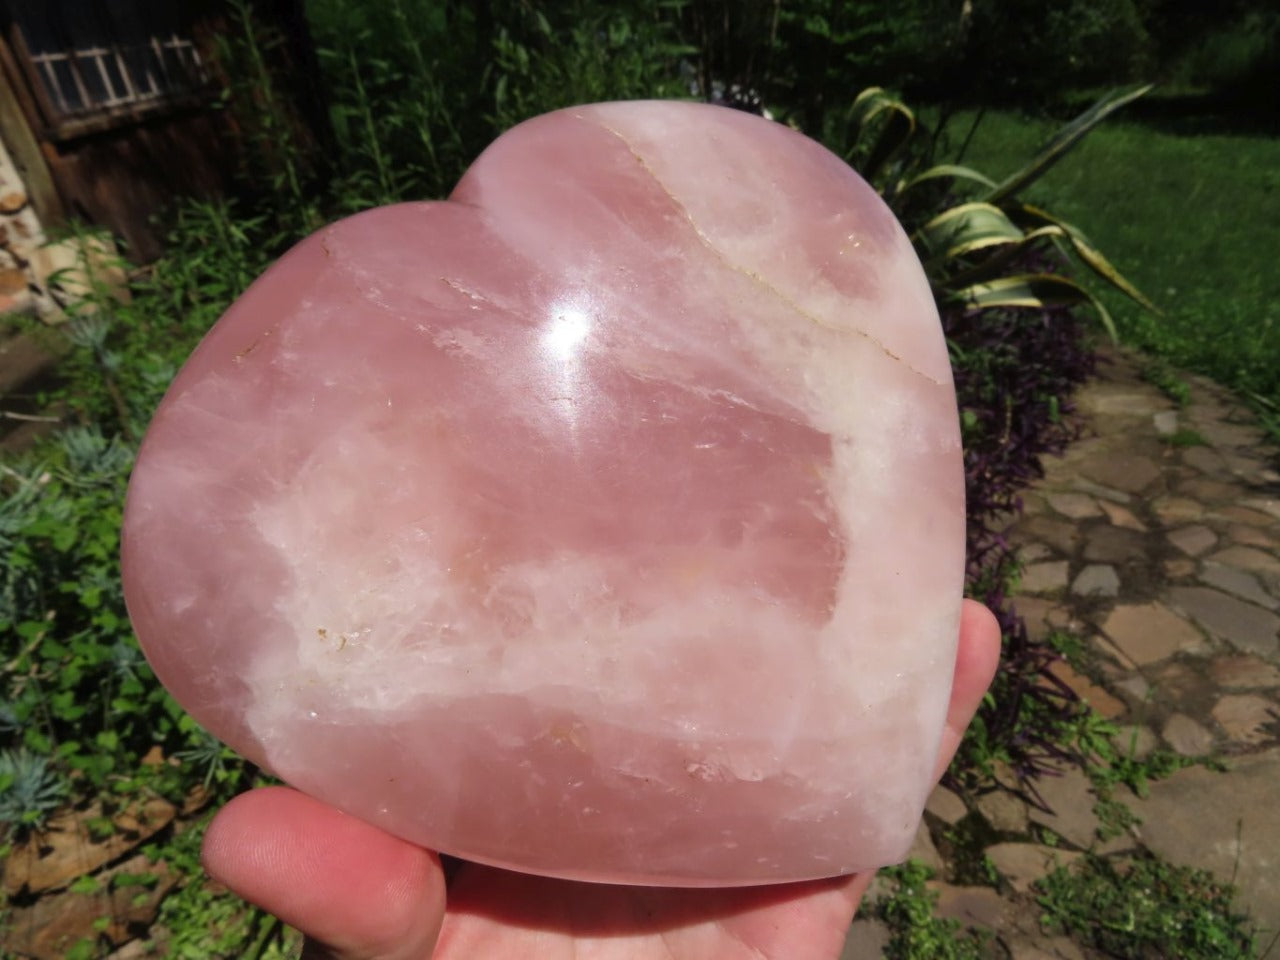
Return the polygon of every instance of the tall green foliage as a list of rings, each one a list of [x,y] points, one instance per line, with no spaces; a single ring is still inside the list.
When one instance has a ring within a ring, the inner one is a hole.
[[[320,47],[336,145],[330,189],[336,209],[351,210],[377,203],[445,196],[475,156],[502,131],[531,116],[584,101],[688,96],[690,88],[681,73],[681,61],[694,51],[680,39],[671,5],[635,2],[614,4],[577,0],[538,7],[525,3],[440,4],[426,0],[390,0],[382,5],[316,0],[312,8],[315,38]]]
[[[497,31],[492,68],[493,126],[497,132],[543,112],[578,103],[620,99],[677,98],[690,95],[688,85],[680,80],[680,60],[696,49],[681,43],[669,19],[644,15],[622,5],[615,9],[582,2],[568,15],[554,21],[541,11],[531,10],[510,26],[505,25]]]
[[[95,283],[60,330],[71,342],[57,398],[73,423],[28,453],[6,456],[0,470],[0,633],[5,640],[0,681],[0,745],[14,757],[44,757],[44,782],[61,784],[61,795],[76,800],[92,794],[127,798],[145,787],[179,795],[200,779],[230,787],[239,779],[241,766],[225,763],[225,747],[209,752],[208,737],[157,684],[136,643],[120,589],[120,525],[125,488],[138,439],[174,373],[198,338],[266,265],[263,217],[237,217],[226,205],[192,202],[182,208],[168,251],[125,302]],[[53,789],[37,790],[33,761],[0,772],[0,819],[12,827],[39,826]],[[182,755],[201,761],[199,765],[142,764],[142,758],[154,750],[167,757]]]
[[[966,68],[973,94],[979,102],[1040,103],[1051,101],[1072,90],[1133,80],[1144,75],[1149,63],[1150,41],[1139,5],[1133,0],[1068,0],[1062,3],[1044,3],[1037,0],[975,0],[968,30]]]

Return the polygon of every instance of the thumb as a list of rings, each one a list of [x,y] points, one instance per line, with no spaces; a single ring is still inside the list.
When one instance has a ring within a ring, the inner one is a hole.
[[[249,792],[232,800],[213,820],[204,839],[203,861],[207,872],[239,895],[304,932],[309,940],[303,956],[315,960],[426,960],[431,954],[442,923],[446,885],[437,855],[396,838],[290,788],[272,787]]]

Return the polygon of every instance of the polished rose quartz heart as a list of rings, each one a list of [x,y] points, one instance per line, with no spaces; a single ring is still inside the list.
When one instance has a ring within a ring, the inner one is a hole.
[[[130,488],[124,532],[128,608],[155,672],[193,716],[247,757],[305,791],[405,838],[465,858],[552,876],[625,883],[732,885],[814,878],[874,867],[905,856],[929,789],[948,696],[959,617],[964,543],[962,463],[948,356],[929,288],[908,239],[876,194],[834,155],[785,126],[720,107],[644,101],[573,108],[535,119],[507,133],[481,156],[448,201],[374,209],[325,228],[290,251],[227,312],[179,375],[149,429]]]

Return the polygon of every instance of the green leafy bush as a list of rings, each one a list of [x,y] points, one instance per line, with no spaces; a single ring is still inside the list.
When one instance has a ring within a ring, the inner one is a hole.
[[[679,60],[694,49],[679,42],[671,25],[661,20],[636,17],[590,4],[581,4],[582,10],[554,26],[544,13],[530,9],[526,29],[499,28],[495,43],[493,69],[493,127],[500,132],[531,116],[579,103],[609,100],[688,97],[690,90],[679,78]]]

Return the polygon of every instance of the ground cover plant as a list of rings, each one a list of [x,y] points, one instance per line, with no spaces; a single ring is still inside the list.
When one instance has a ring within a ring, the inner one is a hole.
[[[993,113],[979,125],[964,159],[970,170],[915,179],[954,158],[962,141],[956,116],[942,133],[881,90],[857,100],[852,78],[877,64],[859,52],[860,27],[816,3],[780,6],[774,47],[759,47],[748,71],[726,41],[741,24],[717,34],[715,5],[567,3],[537,14],[528,4],[446,5],[411,0],[368,5],[319,0],[311,7],[332,128],[315,143],[300,133],[269,56],[274,43],[245,0],[234,5],[239,32],[224,39],[229,109],[238,111],[245,133],[244,196],[227,203],[187,202],[173,210],[170,246],[123,302],[101,286],[63,328],[73,348],[47,401],[63,408],[66,428],[33,450],[6,457],[0,467],[0,633],[4,640],[0,693],[0,852],[13,849],[57,811],[102,802],[108,814],[154,792],[180,802],[197,791],[213,805],[258,777],[190,721],[155,683],[127,624],[119,591],[118,530],[121,497],[138,439],[170,379],[203,331],[276,255],[322,221],[379,203],[444,195],[474,155],[502,129],[530,115],[578,101],[609,97],[723,95],[735,81],[759,77],[773,112],[824,139],[881,187],[918,240],[938,287],[960,394],[969,492],[970,590],[998,610],[1005,637],[1005,667],[950,775],[956,782],[979,782],[1001,764],[1024,775],[1087,755],[1069,732],[1087,716],[1069,691],[1043,678],[1057,650],[1031,641],[1005,594],[1017,566],[993,519],[1017,507],[1018,490],[1037,475],[1039,458],[1072,438],[1070,394],[1089,372],[1091,336],[1104,335],[1077,290],[1035,281],[1048,275],[1084,281],[1090,261],[1063,222],[1021,211],[1020,189],[992,199],[991,192],[1053,132]],[[287,943],[280,926],[191,879],[162,908],[165,950],[173,956],[275,956]],[[1159,301],[1163,247],[1127,244],[1107,205],[1115,201],[1084,177],[1059,185],[1095,140],[1109,136],[1110,121],[1024,195],[1087,231]],[[898,875],[904,905],[890,909],[904,948],[920,951],[951,933],[910,900],[924,880],[908,871]],[[201,820],[155,839],[147,851],[195,879]],[[1102,293],[1124,336],[1142,340],[1146,314]],[[1265,394],[1267,381],[1260,364],[1241,384]],[[1231,201],[1222,218],[1250,216],[1247,203]],[[975,285],[1011,279],[989,290],[977,310]],[[95,956],[106,947],[90,940],[74,948]],[[1206,319],[1213,304],[1206,284],[1201,301]],[[1260,181],[1252,160],[1240,179]]]
[[[893,960],[979,960],[983,955],[984,938],[965,930],[958,920],[938,918],[933,914],[938,895],[925,886],[932,876],[932,871],[917,861],[882,870],[879,880],[888,889],[875,902],[868,913],[885,922],[891,933],[883,954]]]
[[[1246,960],[1256,956],[1254,940],[1246,917],[1233,907],[1231,889],[1206,872],[1167,864],[1163,861],[1141,857],[1124,861],[1123,868],[1106,859],[1089,856],[1073,867],[1060,867],[1038,883],[1038,902],[1043,910],[1042,923],[1051,933],[1067,933],[1113,957],[1137,960],[1154,956],[1212,958],[1224,960]]]

